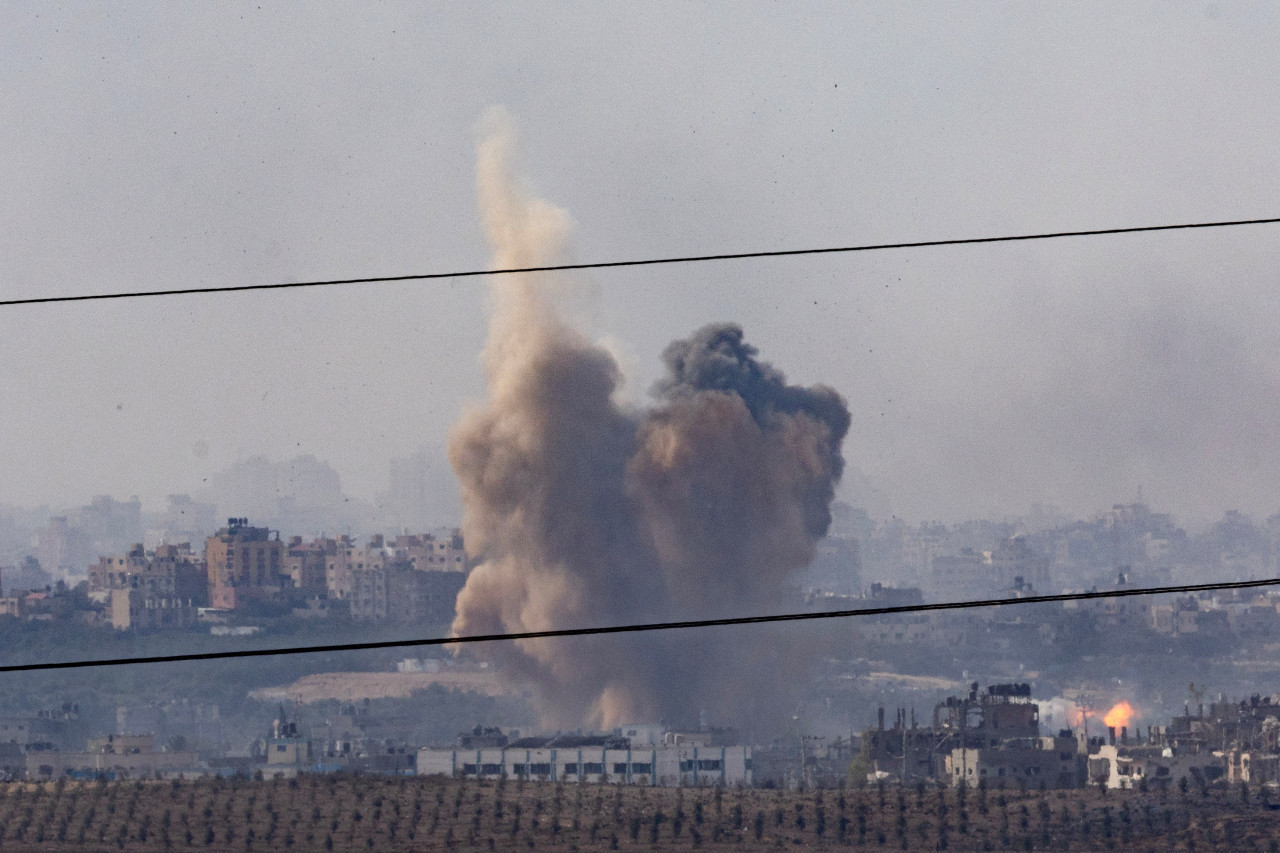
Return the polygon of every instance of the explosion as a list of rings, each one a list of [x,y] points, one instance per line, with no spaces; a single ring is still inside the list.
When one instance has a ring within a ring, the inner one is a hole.
[[[1116,728],[1127,727],[1130,723],[1136,712],[1127,700],[1118,703],[1111,708],[1105,715],[1103,719],[1104,724],[1108,727]]]
[[[788,577],[809,563],[831,520],[829,507],[844,464],[839,448],[851,420],[844,401],[832,388],[788,386],[783,374],[759,358],[736,324],[713,324],[669,345],[662,355],[667,374],[654,388],[654,407],[637,412],[618,403],[622,374],[611,354],[565,320],[563,307],[581,291],[581,283],[558,273],[494,276],[489,336],[482,358],[490,391],[486,404],[465,414],[453,431],[448,451],[462,488],[464,537],[479,562],[458,597],[454,635],[529,631],[760,613],[776,608]],[[487,645],[482,651],[530,689],[545,726],[615,726],[628,721],[683,721],[704,709],[720,722],[766,724],[788,708],[779,698],[803,677],[804,665],[781,629],[750,627],[583,638],[546,638]],[[485,120],[477,158],[480,207],[497,268],[564,264],[571,224],[567,213],[527,193],[510,168],[514,137],[505,113],[493,112]]]

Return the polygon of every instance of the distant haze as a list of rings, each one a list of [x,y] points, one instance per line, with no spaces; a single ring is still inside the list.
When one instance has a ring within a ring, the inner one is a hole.
[[[16,119],[0,125],[0,294],[9,297],[321,279],[483,268],[489,253],[473,200],[473,124],[489,105],[503,102],[522,120],[533,189],[573,211],[578,258],[588,261],[1278,216],[1280,112],[1275,109],[1280,8],[1265,4],[1093,3],[962,7],[897,4],[520,4],[495,15],[487,6],[253,4],[0,4],[0,109]],[[797,385],[829,384],[851,404],[842,498],[911,520],[1019,514],[1040,502],[1080,516],[1137,496],[1191,524],[1235,507],[1261,517],[1280,511],[1280,335],[1275,253],[1280,228],[1268,227],[596,272],[596,300],[578,307],[621,365],[623,400],[638,405],[665,369],[660,356],[669,342],[728,317]],[[0,309],[1,504],[77,506],[96,494],[133,495],[160,509],[167,493],[199,493],[221,473],[260,455],[274,466],[307,455],[337,471],[344,497],[373,505],[393,488],[388,462],[443,446],[460,411],[484,396],[485,285],[469,280]]]

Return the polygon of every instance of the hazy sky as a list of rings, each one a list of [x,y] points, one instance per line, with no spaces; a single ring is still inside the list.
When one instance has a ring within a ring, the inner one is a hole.
[[[574,214],[578,258],[586,261],[1280,216],[1280,7],[1268,4],[379,4],[8,4],[0,7],[0,290],[7,298],[472,269],[488,263],[474,198],[475,123],[489,105],[505,104],[523,131],[526,170],[536,191]],[[792,381],[831,383],[855,412],[845,456],[909,520],[1023,512],[1036,501],[1083,513],[1136,495],[1192,521],[1234,506],[1263,516],[1280,510],[1280,290],[1275,283],[1280,226],[1232,230],[597,272],[596,330],[624,355],[633,400],[644,401],[666,343],[712,320],[733,320]],[[463,407],[483,394],[478,362],[486,311],[483,281],[467,280],[0,309],[1,501],[71,503],[96,493],[137,494],[151,505],[247,455],[312,453],[338,468],[348,492],[365,498],[386,487],[387,458],[441,443]]]

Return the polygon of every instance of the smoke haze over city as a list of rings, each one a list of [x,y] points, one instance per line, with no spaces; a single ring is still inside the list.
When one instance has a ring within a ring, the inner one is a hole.
[[[793,17],[767,7],[522,8],[497,21],[471,7],[340,9],[323,22],[300,9],[105,6],[86,11],[4,6],[4,107],[25,120],[3,138],[11,167],[0,179],[0,248],[8,297],[480,269],[487,255],[484,223],[474,213],[471,126],[490,104],[506,103],[523,124],[531,184],[573,212],[578,258],[589,261],[1270,216],[1277,194],[1276,113],[1262,102],[1280,22],[1268,7],[1136,7],[1123,16],[1107,5],[922,12],[893,5],[814,6]],[[638,406],[665,369],[660,356],[670,341],[728,316],[797,384],[827,383],[852,403],[842,497],[877,514],[915,520],[1022,514],[1035,502],[1082,516],[1143,494],[1188,523],[1208,522],[1233,506],[1263,518],[1280,509],[1275,410],[1280,360],[1269,229],[1257,228],[601,272],[588,315],[627,377],[628,402]],[[373,505],[392,488],[389,461],[428,452],[434,471],[446,470],[443,446],[460,409],[484,396],[485,289],[473,280],[22,308],[0,316],[6,410],[0,504],[70,507],[99,494],[136,495],[157,511],[170,493],[198,494],[222,473],[262,455],[274,466],[308,454],[339,473],[345,500]]]

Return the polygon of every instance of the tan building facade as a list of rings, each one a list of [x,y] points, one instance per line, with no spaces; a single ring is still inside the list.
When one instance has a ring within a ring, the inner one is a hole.
[[[138,590],[145,598],[179,600],[198,607],[206,603],[208,592],[208,577],[205,562],[184,543],[180,545],[161,545],[151,552],[147,552],[141,544],[136,544],[127,554],[100,557],[97,563],[89,567],[88,579],[90,593],[118,590]]]
[[[148,596],[142,589],[115,589],[110,592],[110,615],[112,626],[118,630],[151,630],[184,628],[194,624],[197,620],[198,610],[189,600]]]
[[[211,605],[216,608],[233,609],[250,601],[271,600],[279,595],[283,584],[292,584],[284,572],[285,544],[268,529],[249,526],[247,518],[228,519],[228,526],[206,540],[205,555],[208,570]]]

